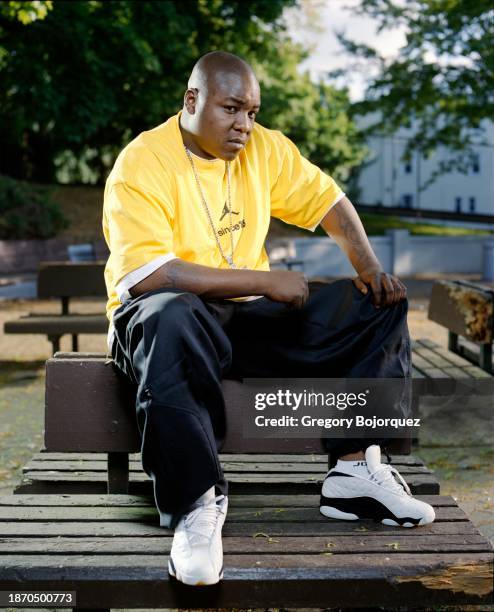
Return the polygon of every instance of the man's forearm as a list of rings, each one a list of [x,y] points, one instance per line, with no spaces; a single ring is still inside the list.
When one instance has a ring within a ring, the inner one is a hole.
[[[382,270],[382,267],[371,246],[359,216],[349,199],[345,197],[332,207],[321,223],[322,227],[335,241],[346,254],[357,273],[373,270]]]
[[[184,261],[180,259],[175,259],[166,263],[149,276],[130,289],[130,294],[135,297],[147,292],[164,288],[177,289],[190,292],[206,298],[226,298],[241,297],[253,295],[266,295],[269,272],[247,270],[225,269],[217,269]]]

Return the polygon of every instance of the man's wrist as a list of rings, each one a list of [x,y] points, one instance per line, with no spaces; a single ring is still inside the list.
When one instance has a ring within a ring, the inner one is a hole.
[[[252,271],[253,277],[252,295],[267,295],[269,290],[270,282],[270,271]]]
[[[357,274],[360,276],[366,276],[384,273],[384,269],[379,262],[368,264],[368,265],[357,268]]]

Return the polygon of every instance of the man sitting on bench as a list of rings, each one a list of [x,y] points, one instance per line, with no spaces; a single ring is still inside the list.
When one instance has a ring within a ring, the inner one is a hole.
[[[136,137],[120,154],[105,186],[104,232],[111,253],[105,273],[109,297],[110,346],[115,365],[137,385],[137,420],[142,439],[142,467],[152,479],[161,525],[176,529],[168,567],[170,574],[186,584],[214,584],[222,578],[223,564],[221,533],[227,510],[227,486],[217,453],[225,432],[225,410],[221,381],[226,375],[243,377],[406,378],[410,376],[410,347],[406,319],[406,289],[398,279],[385,273],[372,250],[357,213],[334,180],[301,156],[295,145],[278,131],[269,130],[254,122],[260,107],[260,87],[251,67],[238,56],[216,51],[200,58],[191,73],[182,111],[161,125]],[[340,459],[323,484],[320,512],[329,517],[341,519],[373,518],[392,525],[421,525],[434,521],[434,509],[411,496],[405,483],[399,485],[390,466],[381,464],[380,440],[327,440],[327,448]],[[320,223],[345,252],[359,276],[311,288],[302,272],[281,270],[270,271],[264,245],[271,216],[313,231]]]

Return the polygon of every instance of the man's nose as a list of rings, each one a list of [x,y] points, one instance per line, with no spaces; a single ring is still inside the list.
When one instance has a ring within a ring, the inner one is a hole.
[[[249,116],[247,112],[243,113],[237,113],[234,124],[234,128],[238,131],[246,133],[250,132],[251,126],[251,122]]]

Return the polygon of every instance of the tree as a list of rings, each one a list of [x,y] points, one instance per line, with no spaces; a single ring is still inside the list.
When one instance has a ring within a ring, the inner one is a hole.
[[[25,25],[26,25],[36,20],[45,18],[53,6],[53,0],[34,0],[32,1],[5,1],[0,4],[0,15],[11,20],[16,20]]]
[[[494,8],[491,0],[411,0],[404,2],[393,0],[362,0],[356,12],[371,16],[378,21],[380,33],[391,27],[402,26],[406,27],[406,44],[395,59],[385,60],[373,47],[357,44],[341,35],[340,40],[354,56],[377,67],[377,76],[371,80],[364,102],[356,104],[354,109],[357,114],[378,111],[380,119],[373,127],[373,131],[391,133],[400,127],[413,127],[414,135],[408,143],[407,156],[415,149],[428,157],[440,144],[459,152],[443,169],[454,167],[464,170],[471,160],[471,145],[482,137],[479,129],[483,120],[493,118],[494,112]]]
[[[57,1],[44,19],[26,25],[0,14],[0,137],[5,145],[0,171],[13,177],[52,182],[62,165],[71,181],[85,180],[84,168],[89,169],[91,179],[103,180],[121,146],[140,132],[162,122],[181,107],[186,77],[198,57],[209,50],[222,49],[241,54],[258,67],[263,94],[260,122],[270,126],[283,128],[313,160],[342,177],[361,159],[361,146],[346,113],[349,103],[345,93],[336,92],[332,87],[312,84],[307,76],[299,75],[296,67],[305,52],[287,38],[282,17],[284,7],[295,5],[295,0],[221,0],[141,1]]]

